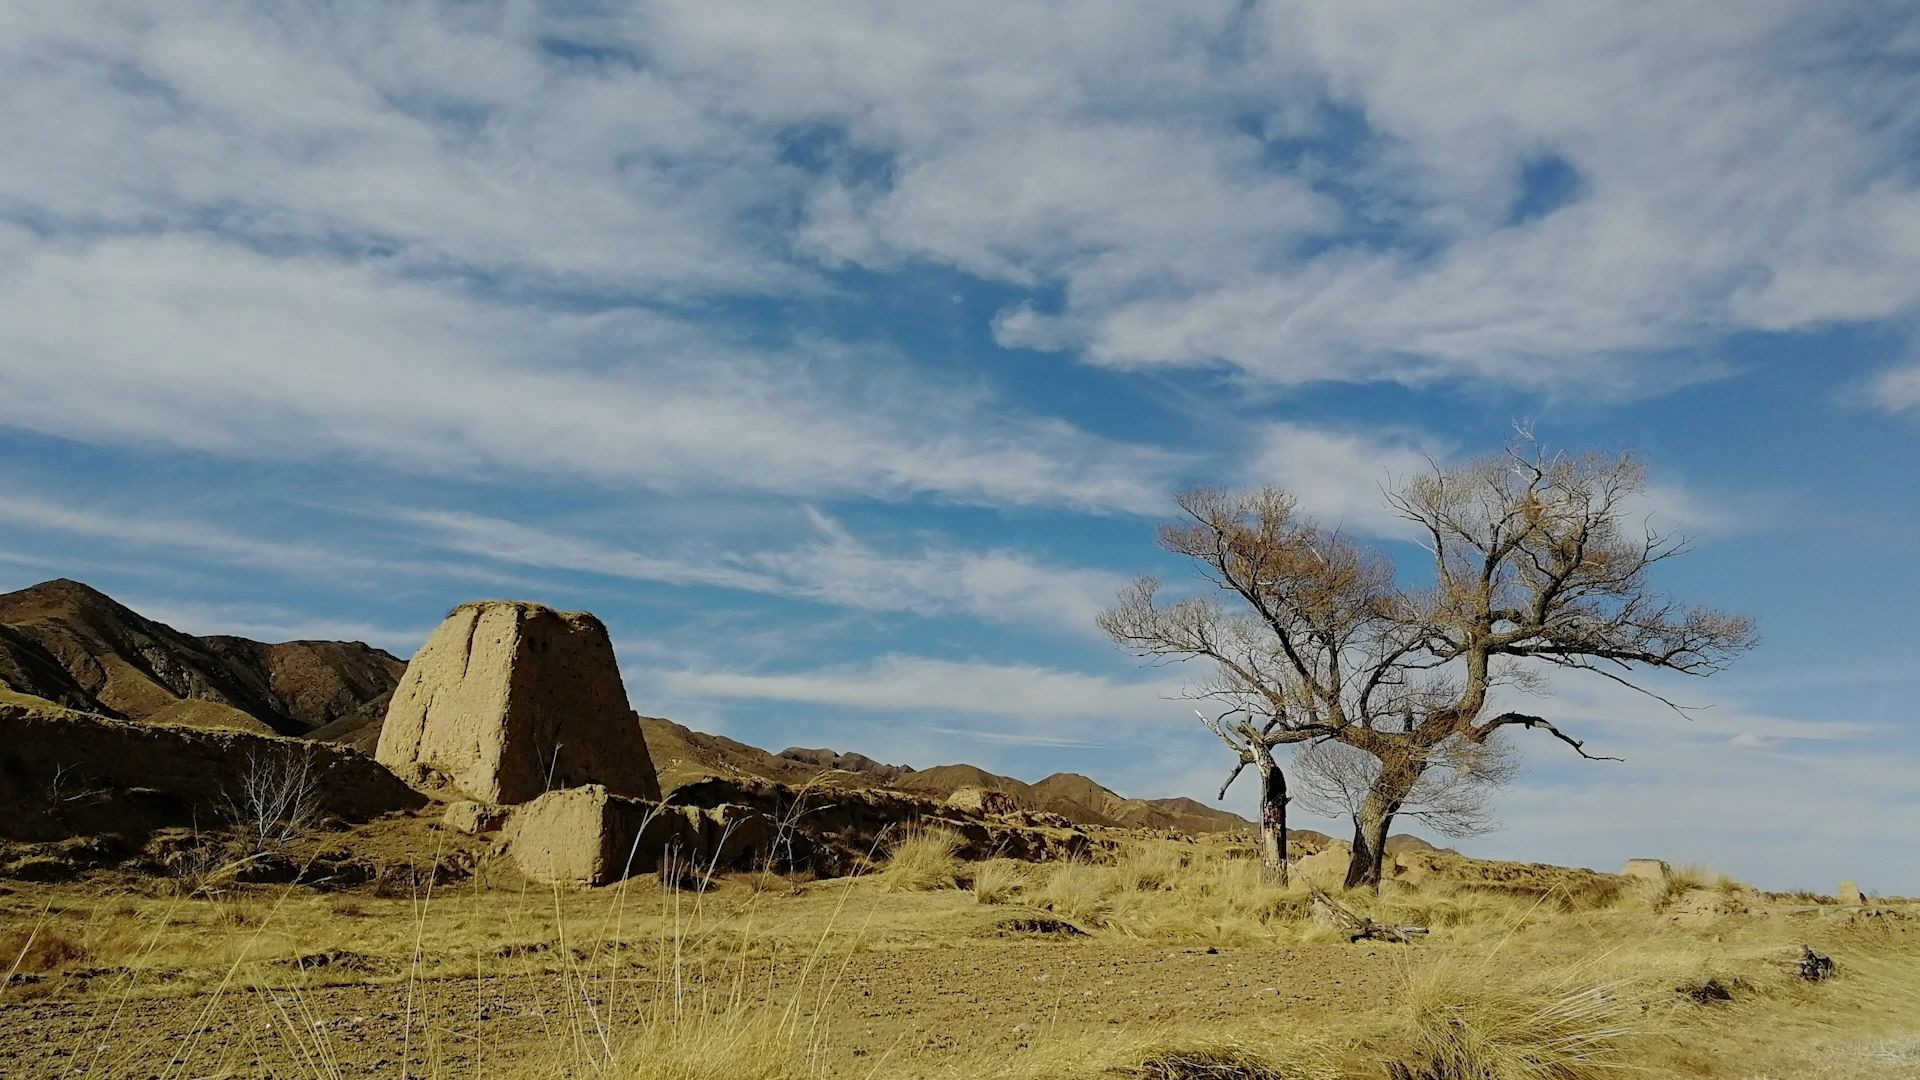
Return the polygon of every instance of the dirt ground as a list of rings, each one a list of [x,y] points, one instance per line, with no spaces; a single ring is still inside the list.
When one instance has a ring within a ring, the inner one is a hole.
[[[1846,907],[1821,898],[1763,895],[1732,882],[1678,880],[1606,896],[1552,869],[1444,862],[1453,875],[1342,898],[1387,925],[1428,927],[1409,944],[1358,942],[1314,912],[1306,884],[1265,883],[1255,862],[1224,852],[1164,842],[1103,863],[914,862],[902,847],[878,874],[817,882],[762,873],[726,876],[705,890],[644,878],[603,890],[538,889],[479,876],[396,896],[378,882],[348,893],[260,883],[194,891],[129,873],[0,887],[0,1035],[0,1080],[54,1077],[575,1080],[770,1080],[1202,1076],[1144,1070],[1143,1039],[1189,1052],[1248,1038],[1263,1061],[1309,1051],[1329,1066],[1232,1075],[1377,1078],[1457,1028],[1488,1035],[1511,1055],[1567,1042],[1538,1018],[1610,1001],[1586,1034],[1610,1056],[1585,1071],[1483,1073],[1592,1079],[1608,1068],[1722,1080],[1920,1080],[1920,918],[1901,908]],[[1814,985],[1792,973],[1804,942],[1835,958],[1841,976]],[[633,1064],[679,1034],[709,1042],[669,1050],[702,1066],[667,1071]],[[1517,890],[1511,875],[1540,877],[1541,892]]]
[[[723,977],[688,987],[686,993],[781,1000],[798,988],[823,1022],[819,1045],[833,1062],[901,1054],[1016,1053],[1054,1028],[1224,1022],[1256,1012],[1275,1022],[1328,1028],[1388,997],[1405,963],[1390,947],[1290,946],[1213,949],[1012,939],[967,945],[826,956],[809,965],[791,959],[737,978]],[[0,1077],[213,1075],[247,1077],[398,1075],[403,1068],[428,1075],[488,1075],[578,1037],[593,1038],[597,1011],[615,1034],[641,1017],[637,1002],[662,985],[662,972],[644,963],[585,974],[545,973],[274,990],[236,989],[177,997],[127,999],[108,994],[66,1001],[48,999],[0,1006]]]

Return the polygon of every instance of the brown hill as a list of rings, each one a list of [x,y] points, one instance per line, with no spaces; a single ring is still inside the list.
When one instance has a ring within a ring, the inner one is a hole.
[[[252,728],[251,720],[280,734],[306,734],[350,713],[391,690],[405,664],[383,651],[359,642],[297,642],[266,644],[235,637],[199,638],[146,618],[84,583],[59,579],[0,596],[0,686],[65,706],[123,719],[148,720],[165,713],[169,722]]]
[[[1252,823],[1239,815],[1188,797],[1140,800],[1162,814],[1169,815],[1173,820],[1170,827],[1189,833],[1220,832],[1252,827]]]
[[[971,764],[949,764],[913,771],[895,779],[890,785],[900,790],[944,797],[963,787],[975,787],[1002,791],[1013,797],[1016,803],[1025,809],[1040,810],[1042,800],[1028,784],[1013,778],[994,774]]]
[[[358,642],[302,641],[270,644],[232,636],[194,637],[142,616],[81,582],[61,579],[0,596],[0,687],[71,708],[121,719],[299,735],[374,752],[392,691],[407,665],[386,652]],[[1245,818],[1189,798],[1129,799],[1080,774],[1059,773],[1032,784],[962,763],[919,770],[880,763],[861,754],[792,747],[778,754],[657,718],[641,720],[663,789],[668,792],[708,778],[756,778],[793,786],[826,783],[839,787],[887,788],[942,798],[965,786],[1003,791],[1023,809],[1055,813],[1084,824],[1197,834],[1252,828]],[[1389,850],[1424,841],[1396,836]]]
[[[1023,809],[1056,813],[1079,823],[1151,830],[1173,830],[1186,833],[1222,832],[1251,827],[1251,823],[1238,815],[1183,798],[1149,800],[1126,798],[1081,774],[1057,773],[1033,784],[988,772],[973,765],[955,764],[908,772],[890,782],[889,787],[943,796],[964,787],[977,787],[1005,792]]]
[[[755,778],[797,787],[819,779],[827,770],[812,764],[791,760],[725,737],[699,732],[665,719],[642,716],[641,723],[663,792],[670,792],[713,777],[732,780]]]
[[[1237,815],[1184,798],[1144,800],[1126,798],[1082,775],[1060,772],[1033,785],[965,763],[918,769],[882,764],[862,755],[822,749],[790,748],[776,755],[724,737],[704,734],[663,719],[642,718],[664,791],[674,790],[711,777],[755,777],[793,786],[824,782],[838,786],[884,788],[943,799],[961,788],[975,787],[1004,792],[1022,809],[1055,813],[1081,824],[1198,833],[1219,832],[1251,827],[1251,823]]]
[[[264,643],[240,637],[220,635],[200,639],[237,670],[259,673],[273,698],[282,705],[287,715],[300,722],[309,732],[376,703],[381,713],[407,663],[383,650],[358,642],[314,640]]]

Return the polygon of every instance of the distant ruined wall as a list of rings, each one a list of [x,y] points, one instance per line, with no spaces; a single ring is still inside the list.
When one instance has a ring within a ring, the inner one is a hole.
[[[0,838],[36,842],[109,832],[135,837],[161,827],[219,825],[230,801],[241,798],[251,770],[306,770],[314,800],[323,812],[342,821],[357,822],[422,805],[426,800],[369,757],[346,748],[297,739],[232,730],[177,727],[66,712],[56,713],[0,704]]]
[[[550,790],[596,783],[617,795],[657,800],[660,788],[638,719],[629,705],[606,628],[590,614],[556,611],[533,603],[485,602],[457,607],[410,662],[391,700],[375,756],[407,781],[428,790],[449,788],[488,805],[527,802]]]

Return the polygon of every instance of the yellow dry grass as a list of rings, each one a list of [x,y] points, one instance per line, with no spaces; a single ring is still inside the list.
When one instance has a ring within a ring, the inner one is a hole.
[[[955,888],[965,866],[957,855],[962,839],[950,829],[938,827],[914,827],[906,830],[891,844],[879,878],[888,888],[898,891],[918,891]]]
[[[1341,896],[1342,904],[1381,922],[1430,928],[1413,946],[1348,945],[1341,928],[1315,918],[1306,884],[1272,885],[1252,860],[1204,845],[1146,842],[1103,862],[960,864],[951,833],[903,834],[874,876],[800,884],[765,874],[741,875],[706,893],[679,891],[647,878],[595,893],[454,891],[395,899],[320,894],[293,888],[221,896],[105,895],[55,886],[0,895],[0,971],[50,978],[81,969],[113,973],[84,983],[91,1009],[110,1011],[137,997],[259,991],[262,1026],[312,1078],[343,1076],[312,999],[331,983],[385,984],[402,1010],[425,982],[537,973],[552,976],[553,1045],[513,1068],[488,1068],[483,1046],[438,1050],[425,1076],[706,1080],[814,1080],[893,1077],[1398,1078],[1405,1080],[1577,1080],[1626,1074],[1740,1079],[1920,1077],[1920,932],[1911,919],[1809,917],[1711,874],[1687,870],[1655,890],[1603,888],[1575,875],[1491,881],[1481,872]],[[1349,950],[1392,949],[1404,977],[1372,1005],[1324,1031],[1276,1030],[1252,1003],[1243,1022],[1114,1029],[1090,1018],[1052,1024],[1016,1056],[903,1049],[849,1065],[827,1053],[825,1016],[840,1003],[842,973],[856,953],[970,948],[1023,910],[1068,921],[1091,935],[1081,944],[1032,946],[1099,951],[1103,943],[1314,951],[1315,970],[1275,971],[1275,979],[1333,977]],[[1670,917],[1691,898],[1732,893],[1757,913],[1694,925]],[[124,1055],[91,1058],[95,1076],[166,1074],[132,1042]],[[1840,974],[1817,985],[1798,978],[1794,962],[1801,942],[1836,956]],[[220,1063],[188,1045],[165,1048],[181,1060],[172,1075],[218,1075]],[[30,1001],[46,984],[7,987],[4,1000]]]

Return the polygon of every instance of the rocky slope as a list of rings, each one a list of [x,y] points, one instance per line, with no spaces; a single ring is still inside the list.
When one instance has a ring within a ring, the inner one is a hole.
[[[399,658],[360,642],[305,641],[269,644],[236,637],[195,637],[146,618],[84,583],[59,579],[0,596],[0,687],[110,717],[187,725],[237,727],[303,736],[377,702],[380,710],[405,666]]]
[[[264,643],[233,636],[195,637],[144,617],[90,586],[63,578],[0,596],[0,687],[72,708],[123,719],[300,735],[373,752],[392,693],[406,667],[402,660],[363,643],[323,641]],[[840,787],[886,788],[942,798],[965,786],[1005,791],[1021,809],[1054,813],[1084,824],[1201,833],[1250,828],[1245,818],[1189,798],[1131,800],[1080,774],[1059,773],[1032,784],[961,763],[918,770],[825,749],[790,748],[778,754],[652,717],[642,721],[663,789],[669,791],[709,778],[757,778],[795,787],[824,783]]]

